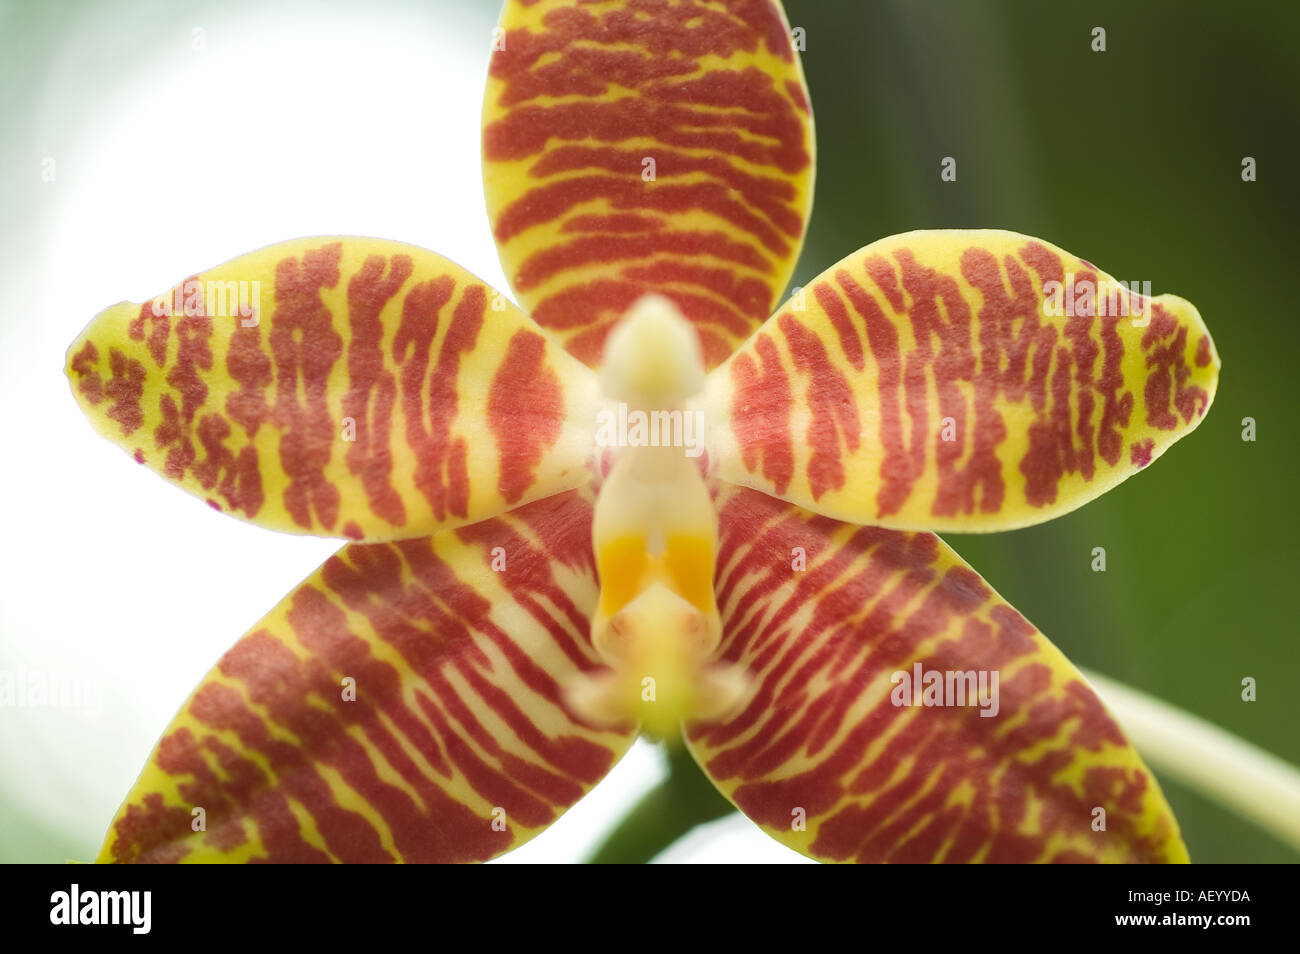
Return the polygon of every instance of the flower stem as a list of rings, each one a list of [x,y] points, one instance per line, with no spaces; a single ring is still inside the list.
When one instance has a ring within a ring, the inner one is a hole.
[[[590,859],[588,863],[625,864],[646,863],[695,827],[729,814],[734,808],[701,772],[683,743],[666,746],[669,765],[669,775],[637,803],[617,825]]]
[[[1300,851],[1300,769],[1204,720],[1124,684],[1089,671],[1083,672],[1128,734],[1131,741],[1153,769],[1201,793]]]

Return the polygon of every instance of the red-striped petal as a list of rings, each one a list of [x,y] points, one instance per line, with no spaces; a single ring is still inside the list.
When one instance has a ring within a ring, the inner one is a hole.
[[[205,679],[167,730],[110,829],[100,861],[440,862],[485,860],[519,845],[543,830],[605,775],[634,738],[634,728],[603,729],[586,724],[569,710],[563,690],[578,675],[602,672],[588,639],[588,619],[597,594],[590,540],[591,500],[571,491],[471,527],[393,544],[349,545],[335,555],[237,643]]]
[[[721,791],[771,836],[806,854],[827,861],[883,862],[1186,861],[1177,823],[1154,780],[1091,688],[1059,652],[934,535],[849,526],[746,489],[721,497],[721,549],[717,579],[724,626],[723,661],[745,665],[753,680],[747,703],[726,722],[688,726],[688,745]],[[913,679],[921,666],[920,691],[933,671],[945,677],[936,705],[903,705],[902,686]],[[948,693],[947,673],[975,673],[976,705]],[[980,673],[986,674],[985,696],[978,696]]]
[[[838,519],[908,530],[975,532],[1003,530],[1041,522],[1079,507],[1148,465],[1201,422],[1215,396],[1220,360],[1197,309],[1177,296],[1137,294],[1088,262],[1036,239],[1001,230],[937,230],[906,233],[874,242],[828,269],[786,305],[709,379],[707,391],[720,476]]]
[[[94,319],[68,351],[67,372],[80,407],[100,433],[143,463],[217,509],[272,529],[362,540],[388,540],[422,536],[442,528],[467,524],[586,482],[597,387],[595,378],[503,296],[438,254],[406,244],[369,238],[327,237],[281,242],[197,274],[157,300],[111,306]]]
[[[766,318],[788,281],[802,244],[812,194],[813,136],[808,94],[784,14],[776,0],[629,0],[617,3],[576,3],[571,0],[509,0],[503,10],[485,96],[483,148],[485,189],[493,229],[508,277],[529,312],[581,360],[596,365],[606,332],[637,298],[650,291],[666,295],[696,324],[709,366],[719,363]]]

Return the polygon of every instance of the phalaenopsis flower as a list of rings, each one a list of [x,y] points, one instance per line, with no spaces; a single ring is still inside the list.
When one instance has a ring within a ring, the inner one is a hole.
[[[1018,529],[1073,510],[1149,464],[1199,423],[1214,397],[1220,360],[1196,308],[1176,296],[1143,296],[1048,242],[1000,230],[921,231],[885,238],[850,254],[782,303],[811,209],[814,151],[810,102],[788,23],[776,0],[508,1],[486,86],[482,143],[488,215],[519,306],[438,254],[391,241],[334,236],[283,242],[194,275],[154,300],[105,309],[69,349],[68,370],[79,403],[101,433],[217,510],[274,529],[351,540],[235,644],[181,708],[110,827],[102,861],[477,861],[511,850],[548,826],[607,773],[640,732],[683,741],[720,791],[772,837],[816,859],[867,861],[1187,860],[1176,822],[1156,783],[1092,689],[1060,653],[933,533]]]

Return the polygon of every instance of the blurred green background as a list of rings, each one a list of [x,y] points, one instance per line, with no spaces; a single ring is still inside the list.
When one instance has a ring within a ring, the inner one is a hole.
[[[1118,2],[786,0],[790,22],[807,32],[803,60],[813,98],[819,151],[814,217],[795,285],[875,239],[920,227],[999,227],[1036,235],[1085,258],[1122,280],[1151,281],[1154,293],[1174,292],[1198,305],[1224,362],[1217,402],[1200,429],[1145,472],[1078,512],[1038,528],[989,536],[950,538],[957,550],[1074,661],[1179,705],[1294,763],[1300,763],[1300,670],[1294,602],[1300,568],[1300,518],[1292,501],[1297,475],[1292,400],[1283,395],[1299,340],[1292,294],[1296,274],[1300,89],[1294,60],[1300,5],[1278,3]],[[213,3],[0,1],[0,103],[7,138],[40,111],[39,93],[71,21],[109,8],[182,29]],[[1164,781],[1195,862],[1296,862],[1298,854],[1191,792]],[[1,804],[0,859],[73,855],[80,845]],[[488,34],[500,5],[493,0],[437,0],[413,5],[410,30],[428,30],[429,43],[441,43],[430,8]],[[28,193],[2,184],[6,256],[24,242],[18,226],[35,208]],[[305,42],[311,42],[312,5],[292,5]],[[1247,155],[1258,161],[1257,182],[1243,183],[1240,164]],[[957,158],[957,182],[940,182],[940,160]],[[1106,547],[1107,572],[1091,572],[1091,549]],[[1258,702],[1241,701],[1241,679],[1258,681]],[[1258,441],[1241,441],[1243,417],[1257,420]],[[1092,52],[1092,29],[1106,29],[1106,52]],[[403,4],[382,4],[398,30]],[[463,94],[479,97],[478,79]]]

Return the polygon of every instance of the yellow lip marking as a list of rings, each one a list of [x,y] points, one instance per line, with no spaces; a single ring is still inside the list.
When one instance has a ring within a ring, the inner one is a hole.
[[[721,639],[721,626],[712,586],[718,544],[716,512],[697,462],[678,446],[630,446],[622,449],[599,493],[594,514],[593,542],[602,588],[591,631],[593,646],[614,671],[570,688],[570,698],[585,715],[600,721],[638,720],[649,735],[671,737],[680,723],[687,718],[716,718],[731,708],[743,693],[743,681],[713,661]],[[638,301],[608,339],[601,381],[607,397],[640,411],[681,411],[703,386],[704,368],[697,335],[675,306],[665,298],[650,295]]]

